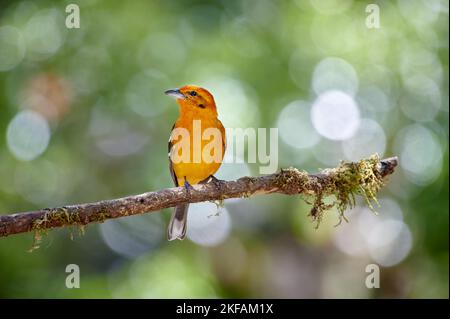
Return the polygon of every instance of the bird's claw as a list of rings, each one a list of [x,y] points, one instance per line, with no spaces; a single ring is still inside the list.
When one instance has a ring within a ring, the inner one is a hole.
[[[193,189],[192,185],[185,179],[184,182],[184,188],[188,196],[189,197],[190,197],[190,193],[191,189]]]

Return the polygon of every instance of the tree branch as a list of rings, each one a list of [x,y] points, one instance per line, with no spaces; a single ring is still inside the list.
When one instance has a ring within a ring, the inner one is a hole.
[[[217,183],[197,184],[188,192],[182,187],[169,188],[137,195],[85,204],[80,204],[0,216],[0,238],[15,234],[33,231],[39,231],[57,227],[71,226],[76,225],[80,226],[115,218],[146,213],[176,206],[180,204],[248,197],[255,194],[263,194],[278,193],[290,195],[303,194],[314,197],[313,206],[310,214],[315,221],[319,222],[324,211],[335,204],[341,213],[341,217],[345,218],[343,214],[345,209],[355,205],[354,194],[362,195],[371,208],[371,200],[376,201],[376,194],[384,184],[383,177],[392,174],[398,163],[397,157],[380,160],[376,154],[368,158],[355,163],[343,162],[336,168],[323,170],[316,174],[311,174],[292,168],[282,170],[274,174],[258,177],[243,177],[234,181],[221,181]],[[322,199],[330,195],[335,195],[335,202],[325,205]]]

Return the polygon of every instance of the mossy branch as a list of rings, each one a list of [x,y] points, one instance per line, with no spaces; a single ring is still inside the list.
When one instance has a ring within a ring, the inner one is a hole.
[[[156,211],[186,203],[192,203],[247,197],[256,194],[280,193],[289,195],[304,194],[314,198],[310,215],[318,226],[325,211],[335,205],[344,219],[344,211],[355,204],[355,195],[360,195],[365,199],[367,204],[372,208],[371,202],[376,202],[376,194],[384,184],[384,177],[393,173],[398,161],[396,157],[380,160],[376,154],[369,158],[363,159],[358,162],[342,162],[337,168],[325,169],[316,174],[311,174],[294,168],[282,169],[279,173],[258,177],[243,177],[234,181],[220,181],[216,183],[198,184],[193,186],[188,193],[183,187],[171,188],[120,198],[85,204],[80,204],[0,216],[0,238],[15,234],[34,231],[37,242],[41,232],[51,228],[70,226],[82,226],[92,223],[101,222],[110,219]],[[334,194],[334,200],[329,204],[325,204],[323,199]]]

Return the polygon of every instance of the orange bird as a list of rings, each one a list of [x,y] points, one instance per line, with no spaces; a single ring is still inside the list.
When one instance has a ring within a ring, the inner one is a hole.
[[[211,181],[218,182],[213,175],[221,165],[225,151],[226,145],[225,129],[219,119],[214,99],[211,93],[205,89],[194,85],[187,85],[177,89],[166,90],[164,93],[175,98],[179,107],[180,114],[173,127],[169,141],[169,167],[172,178],[176,186],[184,186],[188,192],[191,185]],[[187,222],[188,204],[177,206],[172,214],[168,229],[168,240],[184,239],[187,228]]]

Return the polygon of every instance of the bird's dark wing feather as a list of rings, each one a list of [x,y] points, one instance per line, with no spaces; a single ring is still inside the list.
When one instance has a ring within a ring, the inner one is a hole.
[[[219,119],[218,121],[220,125],[223,129],[222,134],[222,142],[223,150],[222,148],[223,154],[221,155],[224,155],[226,150],[227,143],[226,138],[225,129],[221,121]]]
[[[173,145],[171,140],[172,134],[170,136],[168,144],[168,151],[169,163],[169,167],[170,173],[176,187],[180,186],[178,184],[178,182],[177,177],[175,173],[173,168],[173,164],[170,157],[171,151]],[[173,130],[175,128],[175,124],[174,124],[171,130],[171,134]]]

